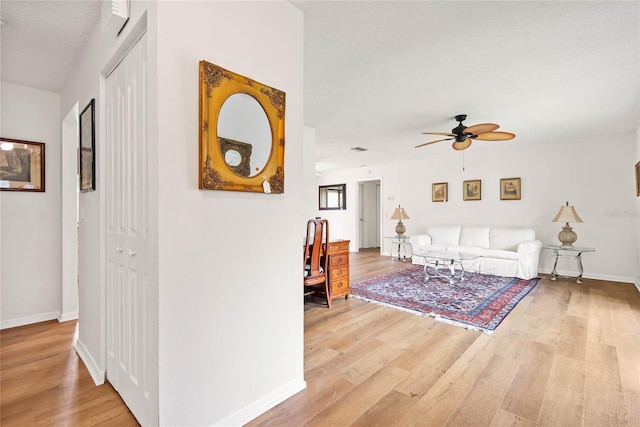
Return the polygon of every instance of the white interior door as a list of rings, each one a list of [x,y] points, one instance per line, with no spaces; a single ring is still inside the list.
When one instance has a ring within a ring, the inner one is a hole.
[[[360,222],[361,226],[360,243],[360,248],[373,248],[380,247],[381,240],[380,235],[380,181],[370,181],[360,182],[359,186],[360,196]]]
[[[107,79],[107,100],[106,104],[107,132],[107,313],[107,378],[142,425],[148,424],[151,418],[150,411],[156,406],[149,403],[150,387],[149,351],[157,351],[150,342],[148,241],[147,114],[147,83],[146,36],[143,36]]]

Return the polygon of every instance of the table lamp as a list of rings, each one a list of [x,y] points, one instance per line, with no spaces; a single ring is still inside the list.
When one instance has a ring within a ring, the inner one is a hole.
[[[571,223],[583,223],[583,222],[576,212],[574,207],[569,205],[568,200],[565,206],[562,205],[558,213],[552,221],[553,222],[565,222],[565,225],[562,230],[558,235],[558,239],[562,242],[562,246],[568,247],[572,247],[574,242],[577,240],[577,235],[568,224]]]
[[[406,230],[406,228],[402,222],[402,219],[410,219],[405,210],[399,205],[394,211],[390,219],[396,220],[395,219],[399,220],[399,221],[395,228],[396,233],[398,238],[404,237],[404,233]]]

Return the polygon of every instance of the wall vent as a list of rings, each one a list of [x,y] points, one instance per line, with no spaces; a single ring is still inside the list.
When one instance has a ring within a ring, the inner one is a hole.
[[[101,20],[102,22],[102,31],[106,31],[118,33],[127,21],[129,17],[129,0],[102,0]]]

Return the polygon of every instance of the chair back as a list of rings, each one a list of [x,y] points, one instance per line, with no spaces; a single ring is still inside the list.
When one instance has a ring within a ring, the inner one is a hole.
[[[305,271],[305,275],[304,280],[305,284],[312,284],[321,283],[326,280],[327,264],[328,257],[325,252],[326,244],[329,240],[329,230],[328,221],[324,219],[314,219],[307,222],[307,234],[305,242],[305,257],[304,261]]]

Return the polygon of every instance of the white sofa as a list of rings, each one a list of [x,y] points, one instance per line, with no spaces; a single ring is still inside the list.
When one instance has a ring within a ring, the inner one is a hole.
[[[542,242],[535,238],[535,231],[531,229],[515,229],[484,227],[452,226],[435,226],[427,229],[427,234],[411,236],[410,240],[413,253],[432,251],[454,251],[478,255],[476,259],[463,261],[464,270],[488,274],[509,277],[516,277],[524,279],[531,279],[538,276],[538,266]],[[425,265],[425,258],[414,255],[411,260],[415,264]]]

